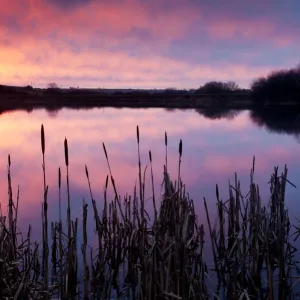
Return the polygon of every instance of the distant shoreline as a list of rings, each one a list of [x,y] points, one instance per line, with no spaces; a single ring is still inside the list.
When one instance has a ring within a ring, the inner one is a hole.
[[[123,93],[119,91],[114,93],[109,94],[100,90],[99,91],[82,89],[69,90],[53,89],[36,89],[25,87],[13,87],[1,86],[0,91],[0,111],[24,109],[29,110],[40,108],[50,109],[52,110],[66,108],[73,108],[77,109],[84,108],[110,107],[125,108],[167,108],[176,109],[184,108],[188,109],[207,108],[241,109],[253,109],[255,105],[250,92],[239,93],[234,92],[223,94],[203,94],[195,92],[188,92],[184,93],[175,91],[171,92],[161,91],[156,92],[136,90],[129,91]],[[265,104],[264,107],[272,107],[277,106],[291,107],[299,106],[293,102],[286,102],[278,104]]]

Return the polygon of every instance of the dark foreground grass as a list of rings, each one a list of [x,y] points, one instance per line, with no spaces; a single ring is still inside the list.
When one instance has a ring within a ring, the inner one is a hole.
[[[59,220],[49,223],[47,212],[48,204],[47,200],[48,190],[46,178],[45,153],[45,133],[42,125],[41,136],[44,185],[44,200],[42,208],[43,245],[32,240],[32,233],[30,225],[27,232],[18,228],[18,213],[19,195],[15,198],[12,193],[10,169],[11,163],[8,156],[8,213],[1,216],[0,233],[0,299],[173,299],[294,299],[298,280],[296,273],[297,269],[290,222],[285,204],[285,192],[287,181],[287,167],[281,175],[276,167],[270,181],[270,200],[267,206],[262,205],[259,188],[254,182],[254,162],[251,170],[249,194],[243,194],[236,175],[234,184],[229,184],[229,200],[221,201],[216,185],[216,201],[217,217],[214,223],[210,218],[206,198],[203,202],[207,220],[203,220],[208,230],[204,234],[204,226],[198,223],[193,201],[189,197],[181,180],[180,171],[183,148],[181,140],[179,146],[178,176],[175,181],[171,181],[168,172],[167,151],[168,141],[165,133],[166,159],[164,167],[163,194],[161,199],[155,198],[152,164],[152,155],[149,151],[153,208],[153,217],[144,209],[145,197],[145,171],[141,168],[140,151],[140,135],[137,127],[139,185],[134,191],[134,195],[123,199],[119,196],[114,178],[109,163],[107,150],[103,144],[109,172],[105,185],[103,210],[99,211],[92,193],[87,166],[85,171],[89,188],[97,242],[97,249],[90,248],[87,236],[87,225],[88,207],[85,199],[82,204],[82,232],[78,231],[79,219],[72,220],[70,200],[68,142],[64,142],[68,198],[66,226],[63,222],[61,207],[61,169],[58,170],[58,187]],[[204,254],[204,245],[212,252],[213,264],[209,264]],[[112,201],[107,200],[107,191],[110,180],[115,195]]]

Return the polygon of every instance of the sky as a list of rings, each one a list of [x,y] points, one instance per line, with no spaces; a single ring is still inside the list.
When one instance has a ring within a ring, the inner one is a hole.
[[[1,0],[0,11],[0,84],[21,85],[31,84],[35,87],[45,87],[51,82],[55,82],[61,87],[132,88],[196,88],[211,80],[234,80],[242,87],[248,88],[254,78],[267,75],[271,70],[296,66],[300,61],[300,13],[300,1],[294,0],[172,0]]]

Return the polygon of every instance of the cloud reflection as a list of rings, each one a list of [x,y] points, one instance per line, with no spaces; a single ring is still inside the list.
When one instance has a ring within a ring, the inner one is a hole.
[[[72,216],[81,218],[82,199],[90,201],[84,166],[88,165],[93,191],[99,207],[103,205],[103,188],[108,170],[101,142],[105,142],[113,174],[117,184],[118,193],[122,196],[126,194],[133,194],[133,189],[138,177],[137,147],[135,133],[136,125],[140,125],[142,165],[144,169],[149,160],[147,151],[152,150],[155,183],[157,199],[160,193],[164,160],[164,131],[168,131],[169,155],[169,165],[171,174],[176,178],[178,165],[178,143],[181,138],[183,143],[182,176],[189,192],[194,199],[201,220],[204,221],[202,200],[205,195],[209,201],[209,206],[214,207],[214,187],[216,183],[220,184],[221,195],[226,199],[228,192],[228,180],[233,178],[234,172],[238,173],[246,190],[249,185],[249,176],[253,154],[257,157],[256,178],[262,186],[262,194],[267,195],[267,182],[274,166],[288,164],[290,171],[289,179],[297,185],[300,156],[296,142],[291,136],[274,136],[256,126],[251,122],[248,112],[242,112],[230,121],[223,119],[214,120],[205,118],[192,110],[168,112],[162,109],[115,109],[110,108],[82,111],[62,109],[54,120],[43,110],[33,111],[30,115],[25,112],[16,112],[2,115],[0,119],[1,148],[0,153],[0,197],[3,210],[7,205],[7,188],[6,177],[7,155],[11,154],[12,160],[13,189],[16,196],[17,187],[20,183],[20,218],[24,225],[29,223],[40,224],[41,205],[43,197],[42,159],[40,141],[40,125],[44,123],[46,139],[46,161],[47,181],[49,185],[49,212],[51,221],[56,220],[58,209],[58,167],[62,168],[63,186],[62,190],[64,209],[66,204],[66,193],[63,142],[67,136],[69,147],[71,199],[72,207]],[[151,187],[146,185],[146,196],[151,197]],[[291,204],[297,208],[292,197]],[[151,207],[151,200],[146,203]],[[147,178],[150,185],[149,172]]]

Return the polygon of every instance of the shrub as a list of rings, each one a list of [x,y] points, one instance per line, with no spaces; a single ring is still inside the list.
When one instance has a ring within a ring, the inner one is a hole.
[[[238,91],[240,89],[237,84],[233,81],[223,82],[216,81],[212,81],[207,83],[206,83],[197,90],[199,92],[207,94],[208,94],[229,93]]]
[[[273,71],[269,73],[268,77],[261,77],[253,81],[251,85],[252,95],[256,103],[260,104],[271,103],[277,103],[296,102],[300,104],[300,70],[299,66],[293,69]]]

